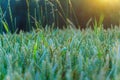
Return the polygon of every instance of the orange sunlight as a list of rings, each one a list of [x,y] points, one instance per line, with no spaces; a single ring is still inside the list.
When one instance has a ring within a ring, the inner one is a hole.
[[[115,7],[119,5],[120,4],[120,0],[94,0],[96,3],[97,4],[101,6],[106,6],[107,8],[111,7]]]
[[[99,0],[100,2],[104,4],[105,3],[115,4],[119,2],[119,0]]]
[[[87,0],[88,2],[88,4],[91,3],[90,6],[94,8],[94,9],[103,10],[108,10],[108,11],[120,9],[120,0],[92,0],[92,3],[91,0]]]

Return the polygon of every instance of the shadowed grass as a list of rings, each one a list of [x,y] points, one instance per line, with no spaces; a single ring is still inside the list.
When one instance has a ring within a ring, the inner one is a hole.
[[[31,31],[34,27],[36,29],[38,28],[45,27],[45,25],[50,25],[51,23],[51,26],[57,28],[55,27],[59,27],[58,26],[62,28],[64,26],[62,25],[61,24],[60,19],[61,19],[64,21],[62,22],[68,25],[70,24],[68,21],[70,16],[71,15],[69,14],[74,12],[71,1],[69,0],[65,0],[66,3],[64,5],[67,7],[65,8],[64,9],[62,2],[60,0],[54,1],[49,1],[51,0],[46,1],[46,0],[45,1],[43,0],[43,4],[42,5],[38,5],[40,4],[35,0],[33,1],[29,0],[26,0],[27,10],[27,18],[26,16],[27,20],[26,23],[27,23],[25,28],[23,28],[27,31]],[[4,13],[0,7],[0,24],[1,22],[0,29],[1,34],[4,30],[4,28],[6,32],[6,28],[7,30],[8,31],[7,27],[8,28],[10,28],[9,31],[10,32],[14,33],[15,32],[17,31],[15,30],[19,30],[18,26],[15,25],[19,24],[18,25],[20,24],[15,22],[17,22],[15,17],[14,19],[12,18],[16,16],[11,12],[13,12],[11,7],[13,6],[10,4],[10,0],[8,0],[8,3],[6,10],[5,9]],[[7,25],[4,24],[8,24],[4,22],[8,20],[5,19],[6,13],[7,11],[7,15],[11,15],[9,16],[11,27],[9,24]],[[47,19],[49,18],[50,15],[51,17],[51,19]],[[50,21],[54,21],[53,22],[49,23]],[[35,6],[37,8],[32,8]],[[45,8],[45,10],[42,9]],[[7,4],[7,3],[3,3],[6,4]],[[42,6],[44,7],[39,7]],[[8,7],[8,12],[7,10]],[[66,27],[65,25],[64,27]],[[75,14],[74,15],[75,17]]]

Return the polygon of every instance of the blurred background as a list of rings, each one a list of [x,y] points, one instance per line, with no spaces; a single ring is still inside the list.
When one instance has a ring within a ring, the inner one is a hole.
[[[76,16],[78,20],[78,24],[79,22],[80,26],[85,27],[87,22],[91,19],[94,21],[94,19],[98,20],[101,15],[104,15],[104,19],[103,23],[105,28],[110,27],[112,26],[110,25],[119,25],[120,21],[120,7],[119,3],[120,5],[120,0],[71,0],[72,3],[75,11]],[[90,23],[92,25],[93,23],[94,22]]]
[[[19,0],[0,0],[0,15],[2,23],[1,24],[0,23],[1,27],[0,31],[3,30],[4,26],[3,22],[7,23],[10,29],[12,29],[13,33],[17,28],[19,30],[17,31],[23,30],[28,31],[32,29],[33,27],[35,28],[39,28],[40,26],[45,27],[46,25],[54,27],[58,27],[61,28],[66,27],[69,25],[76,26],[74,27],[80,28],[78,27],[83,28],[90,27],[94,26],[94,22],[96,21],[99,22],[100,15],[104,17],[103,24],[104,28],[109,28],[116,25],[119,26],[120,20],[120,0],[23,0],[25,1]]]

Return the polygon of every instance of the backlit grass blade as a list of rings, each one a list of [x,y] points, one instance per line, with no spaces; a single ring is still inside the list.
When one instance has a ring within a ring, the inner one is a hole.
[[[9,32],[8,24],[4,21],[2,21],[2,23],[7,33]]]
[[[33,55],[34,59],[36,59],[37,49],[37,41],[34,45],[33,51]]]

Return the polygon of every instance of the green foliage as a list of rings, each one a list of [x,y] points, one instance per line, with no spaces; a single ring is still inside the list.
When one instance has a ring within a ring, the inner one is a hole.
[[[2,21],[3,26],[8,34],[9,31],[8,24],[4,21]]]
[[[98,22],[95,18],[94,25],[94,30],[97,35],[98,35],[103,28],[104,27],[103,24],[104,19],[104,15],[101,15],[99,19],[99,20]]]
[[[8,34],[0,35],[0,64],[1,62],[0,69],[0,80],[6,79],[9,80],[9,79],[14,80],[18,79],[19,80],[35,80],[33,79],[43,80],[84,80],[88,79],[93,80],[118,80],[120,77],[119,78],[120,72],[120,67],[119,69],[120,63],[119,55],[120,43],[120,28],[116,27],[115,28],[106,30],[102,29],[99,30],[99,36],[98,34],[97,36],[95,31],[89,28],[85,30],[80,30],[69,28],[63,30],[46,28],[46,29],[35,30],[32,32],[28,33],[12,34]]]

